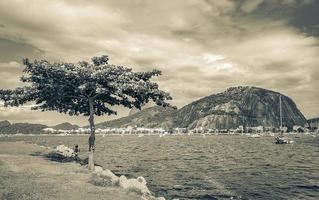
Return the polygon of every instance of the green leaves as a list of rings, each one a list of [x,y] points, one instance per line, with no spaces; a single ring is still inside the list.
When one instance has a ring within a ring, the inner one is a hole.
[[[0,90],[0,99],[4,100],[6,106],[18,106],[30,101],[35,102],[36,106],[32,109],[49,110],[53,110],[74,115],[89,115],[89,111],[88,98],[94,98],[94,112],[96,115],[113,114],[117,113],[110,108],[115,105],[120,105],[130,108],[134,107],[139,108],[150,100],[161,106],[171,106],[165,101],[173,99],[169,94],[158,89],[158,85],[150,80],[153,76],[157,76],[161,75],[161,71],[157,70],[146,72],[133,72],[131,68],[108,64],[109,58],[105,55],[98,57],[93,57],[91,63],[83,61],[76,64],[70,63],[51,63],[46,60],[36,60],[32,63],[27,59],[22,60],[25,66],[24,72],[25,74],[20,80],[28,85],[14,90]]]

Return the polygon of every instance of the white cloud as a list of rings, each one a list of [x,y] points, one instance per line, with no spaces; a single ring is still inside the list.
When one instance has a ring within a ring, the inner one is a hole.
[[[0,69],[3,68],[19,68],[19,69],[23,68],[23,65],[15,61],[12,61],[7,63],[1,62],[0,63]]]
[[[206,53],[204,54],[203,55],[203,59],[206,63],[207,64],[211,64],[216,62],[217,61],[225,59],[225,57],[221,55],[217,55]]]

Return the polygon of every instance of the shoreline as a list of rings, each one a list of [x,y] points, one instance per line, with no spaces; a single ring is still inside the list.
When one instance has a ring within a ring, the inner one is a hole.
[[[97,172],[91,172],[79,164],[74,162],[60,163],[45,158],[44,155],[50,152],[50,147],[41,146],[37,144],[33,144],[22,141],[14,142],[0,141],[0,186],[0,199],[106,199],[141,200],[146,198],[134,191],[116,186],[97,186],[92,183],[92,176]],[[164,199],[162,198],[157,198],[150,196],[154,199]]]

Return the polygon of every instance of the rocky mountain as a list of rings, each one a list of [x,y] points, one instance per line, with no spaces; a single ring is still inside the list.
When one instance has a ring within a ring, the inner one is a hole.
[[[63,123],[62,123],[52,127],[50,128],[53,128],[57,130],[61,129],[63,130],[67,130],[78,129],[79,127],[78,125],[74,125],[67,122]]]
[[[305,125],[306,119],[297,107],[293,100],[286,96],[270,90],[254,87],[240,87],[231,87],[223,92],[205,97],[191,103],[177,110],[168,108],[152,107],[126,117],[100,124],[97,126],[119,127],[132,126],[157,127],[170,128],[174,127],[197,128],[201,127],[206,128],[214,128],[223,129],[236,128],[241,125],[249,127],[252,126],[279,127],[280,122],[279,101],[280,95],[282,102],[282,113],[284,126],[291,127],[294,125]]]
[[[177,124],[181,127],[185,127],[194,128],[198,127],[215,128],[235,128],[240,125],[249,126],[265,126],[279,127],[280,123],[280,110],[279,99],[281,95],[282,107],[282,114],[284,126],[292,127],[294,125],[303,125],[306,123],[306,119],[297,107],[293,100],[286,96],[276,92],[265,89],[254,87],[233,87],[228,89],[224,92],[205,97],[199,100],[185,106],[179,110],[177,117]]]
[[[48,126],[40,124],[21,123],[12,123],[12,124],[8,121],[1,121],[0,124],[0,134],[15,134],[19,133],[24,134],[37,134],[41,133],[43,128],[47,128]]]

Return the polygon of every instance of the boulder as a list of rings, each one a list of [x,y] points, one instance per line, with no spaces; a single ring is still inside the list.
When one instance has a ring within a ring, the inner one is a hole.
[[[99,173],[103,171],[103,168],[99,166],[94,166],[94,173],[98,174]]]
[[[67,158],[74,157],[75,155],[74,151],[73,149],[68,147],[64,145],[61,145],[57,146],[55,150],[52,151],[54,151],[58,154],[59,154]]]
[[[147,183],[144,177],[140,176],[137,178],[137,181],[145,185],[147,184]]]
[[[54,161],[63,162],[71,162],[75,161],[75,155],[73,149],[70,148],[63,145],[60,145],[58,146],[47,154],[47,157],[50,159]]]
[[[114,186],[111,179],[105,179],[98,175],[99,174],[93,173],[90,178],[89,182],[96,186],[105,187]]]
[[[106,169],[98,173],[98,174],[101,178],[109,180],[113,186],[118,184],[119,180],[119,177],[118,177],[109,170],[107,169]]]
[[[118,184],[119,180],[119,178],[109,170],[107,169],[103,170],[103,168],[99,166],[95,166],[94,172],[93,173],[97,175],[99,178],[103,179],[104,182],[109,183],[106,185],[110,186],[114,186]]]
[[[128,190],[131,191],[135,192],[144,196],[149,196],[151,194],[148,188],[147,188],[145,179],[143,177],[140,177],[139,176],[139,180],[137,179],[128,179],[124,176],[122,174],[119,179],[119,185],[120,187]],[[145,180],[143,181],[142,182],[142,178]]]

